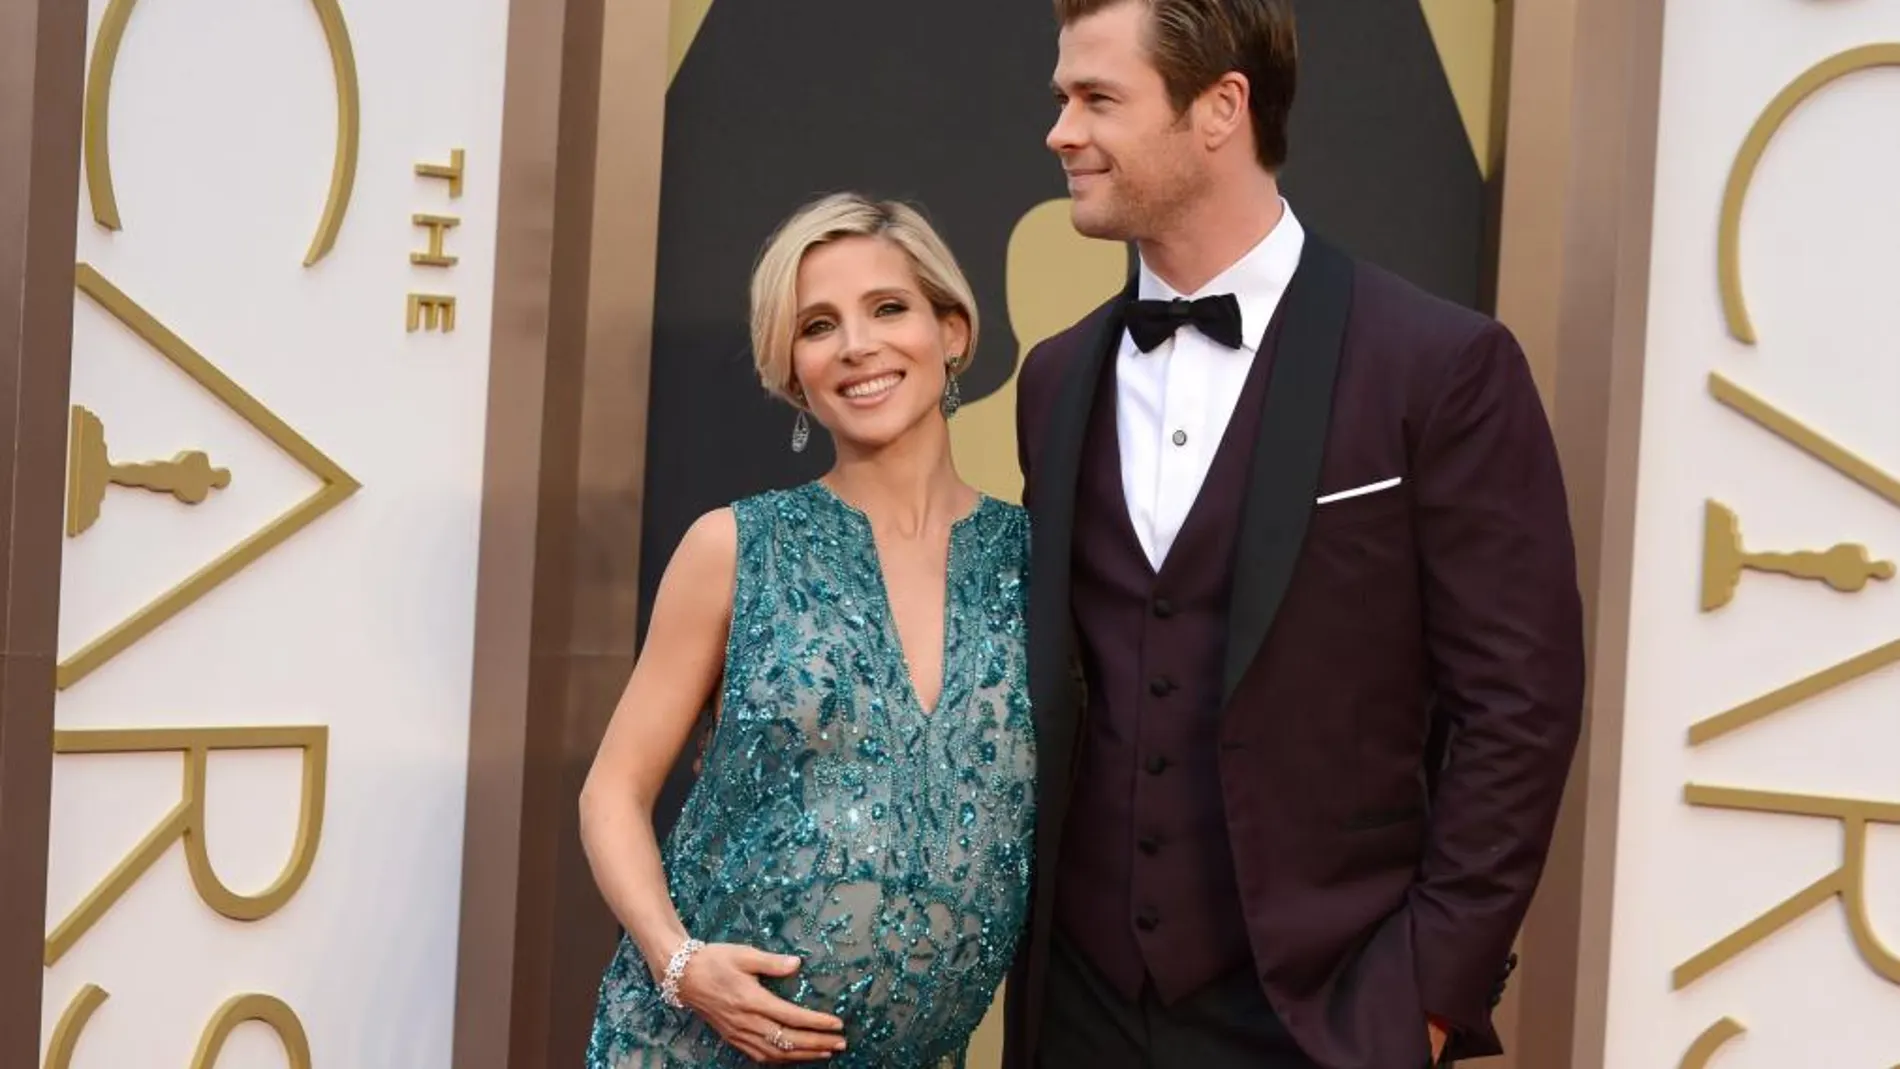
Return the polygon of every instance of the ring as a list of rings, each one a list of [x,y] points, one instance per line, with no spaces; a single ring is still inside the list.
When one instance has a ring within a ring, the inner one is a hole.
[[[781,1051],[789,1052],[795,1049],[795,1044],[785,1036],[783,1026],[776,1027],[769,1040],[774,1047]]]

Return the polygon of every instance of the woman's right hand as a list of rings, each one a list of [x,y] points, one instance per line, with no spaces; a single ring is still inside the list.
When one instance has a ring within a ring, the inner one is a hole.
[[[726,1041],[756,1062],[769,1064],[823,1060],[845,1049],[842,1021],[832,1016],[808,1010],[774,995],[760,982],[759,977],[789,977],[796,973],[801,963],[797,957],[771,954],[739,944],[709,944],[692,956],[682,974],[678,989],[679,999],[715,1029]],[[782,1049],[774,1040],[783,1040],[790,1049]]]

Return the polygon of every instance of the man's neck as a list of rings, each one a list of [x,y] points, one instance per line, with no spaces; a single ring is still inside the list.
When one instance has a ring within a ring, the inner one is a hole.
[[[1141,257],[1146,268],[1178,293],[1193,294],[1256,247],[1279,223],[1285,212],[1275,177],[1262,173],[1258,182],[1228,183],[1226,190],[1217,190],[1185,209],[1177,221],[1164,233],[1137,242]]]

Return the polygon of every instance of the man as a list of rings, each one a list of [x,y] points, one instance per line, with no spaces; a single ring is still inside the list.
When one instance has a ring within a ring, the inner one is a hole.
[[[1137,245],[1141,267],[1122,295],[1032,351],[1019,374],[1019,444],[1035,538],[1029,641],[1041,771],[1036,894],[1027,946],[1010,983],[1006,1060],[1011,1069],[1119,1069],[1124,1066],[1274,1069],[1410,1069],[1499,1050],[1488,1016],[1518,928],[1541,871],[1579,726],[1584,674],[1581,612],[1564,490],[1548,425],[1520,349],[1501,325],[1349,258],[1303,228],[1276,186],[1297,70],[1294,24],[1287,0],[1055,0],[1061,29],[1054,83],[1060,113],[1046,139],[1067,172],[1077,230]]]

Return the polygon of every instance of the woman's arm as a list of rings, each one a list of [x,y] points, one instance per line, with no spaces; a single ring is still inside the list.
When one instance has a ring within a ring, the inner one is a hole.
[[[657,980],[690,935],[671,900],[652,819],[655,801],[704,707],[722,678],[737,566],[737,526],[730,508],[703,515],[687,532],[660,582],[644,649],[617,706],[580,795],[580,821],[583,846],[598,887]],[[679,983],[679,998],[756,1062],[815,1060],[843,1048],[842,1021],[804,1009],[770,994],[756,977],[792,975],[799,960],[740,946],[714,945],[695,954]],[[785,1036],[799,1048],[789,1053],[771,1045],[774,1037]]]
[[[645,644],[609,724],[580,795],[580,824],[583,847],[602,895],[657,977],[687,936],[670,899],[651,818],[657,797],[721,676],[736,574],[737,532],[732,511],[723,509],[703,515],[685,534],[660,583]]]

